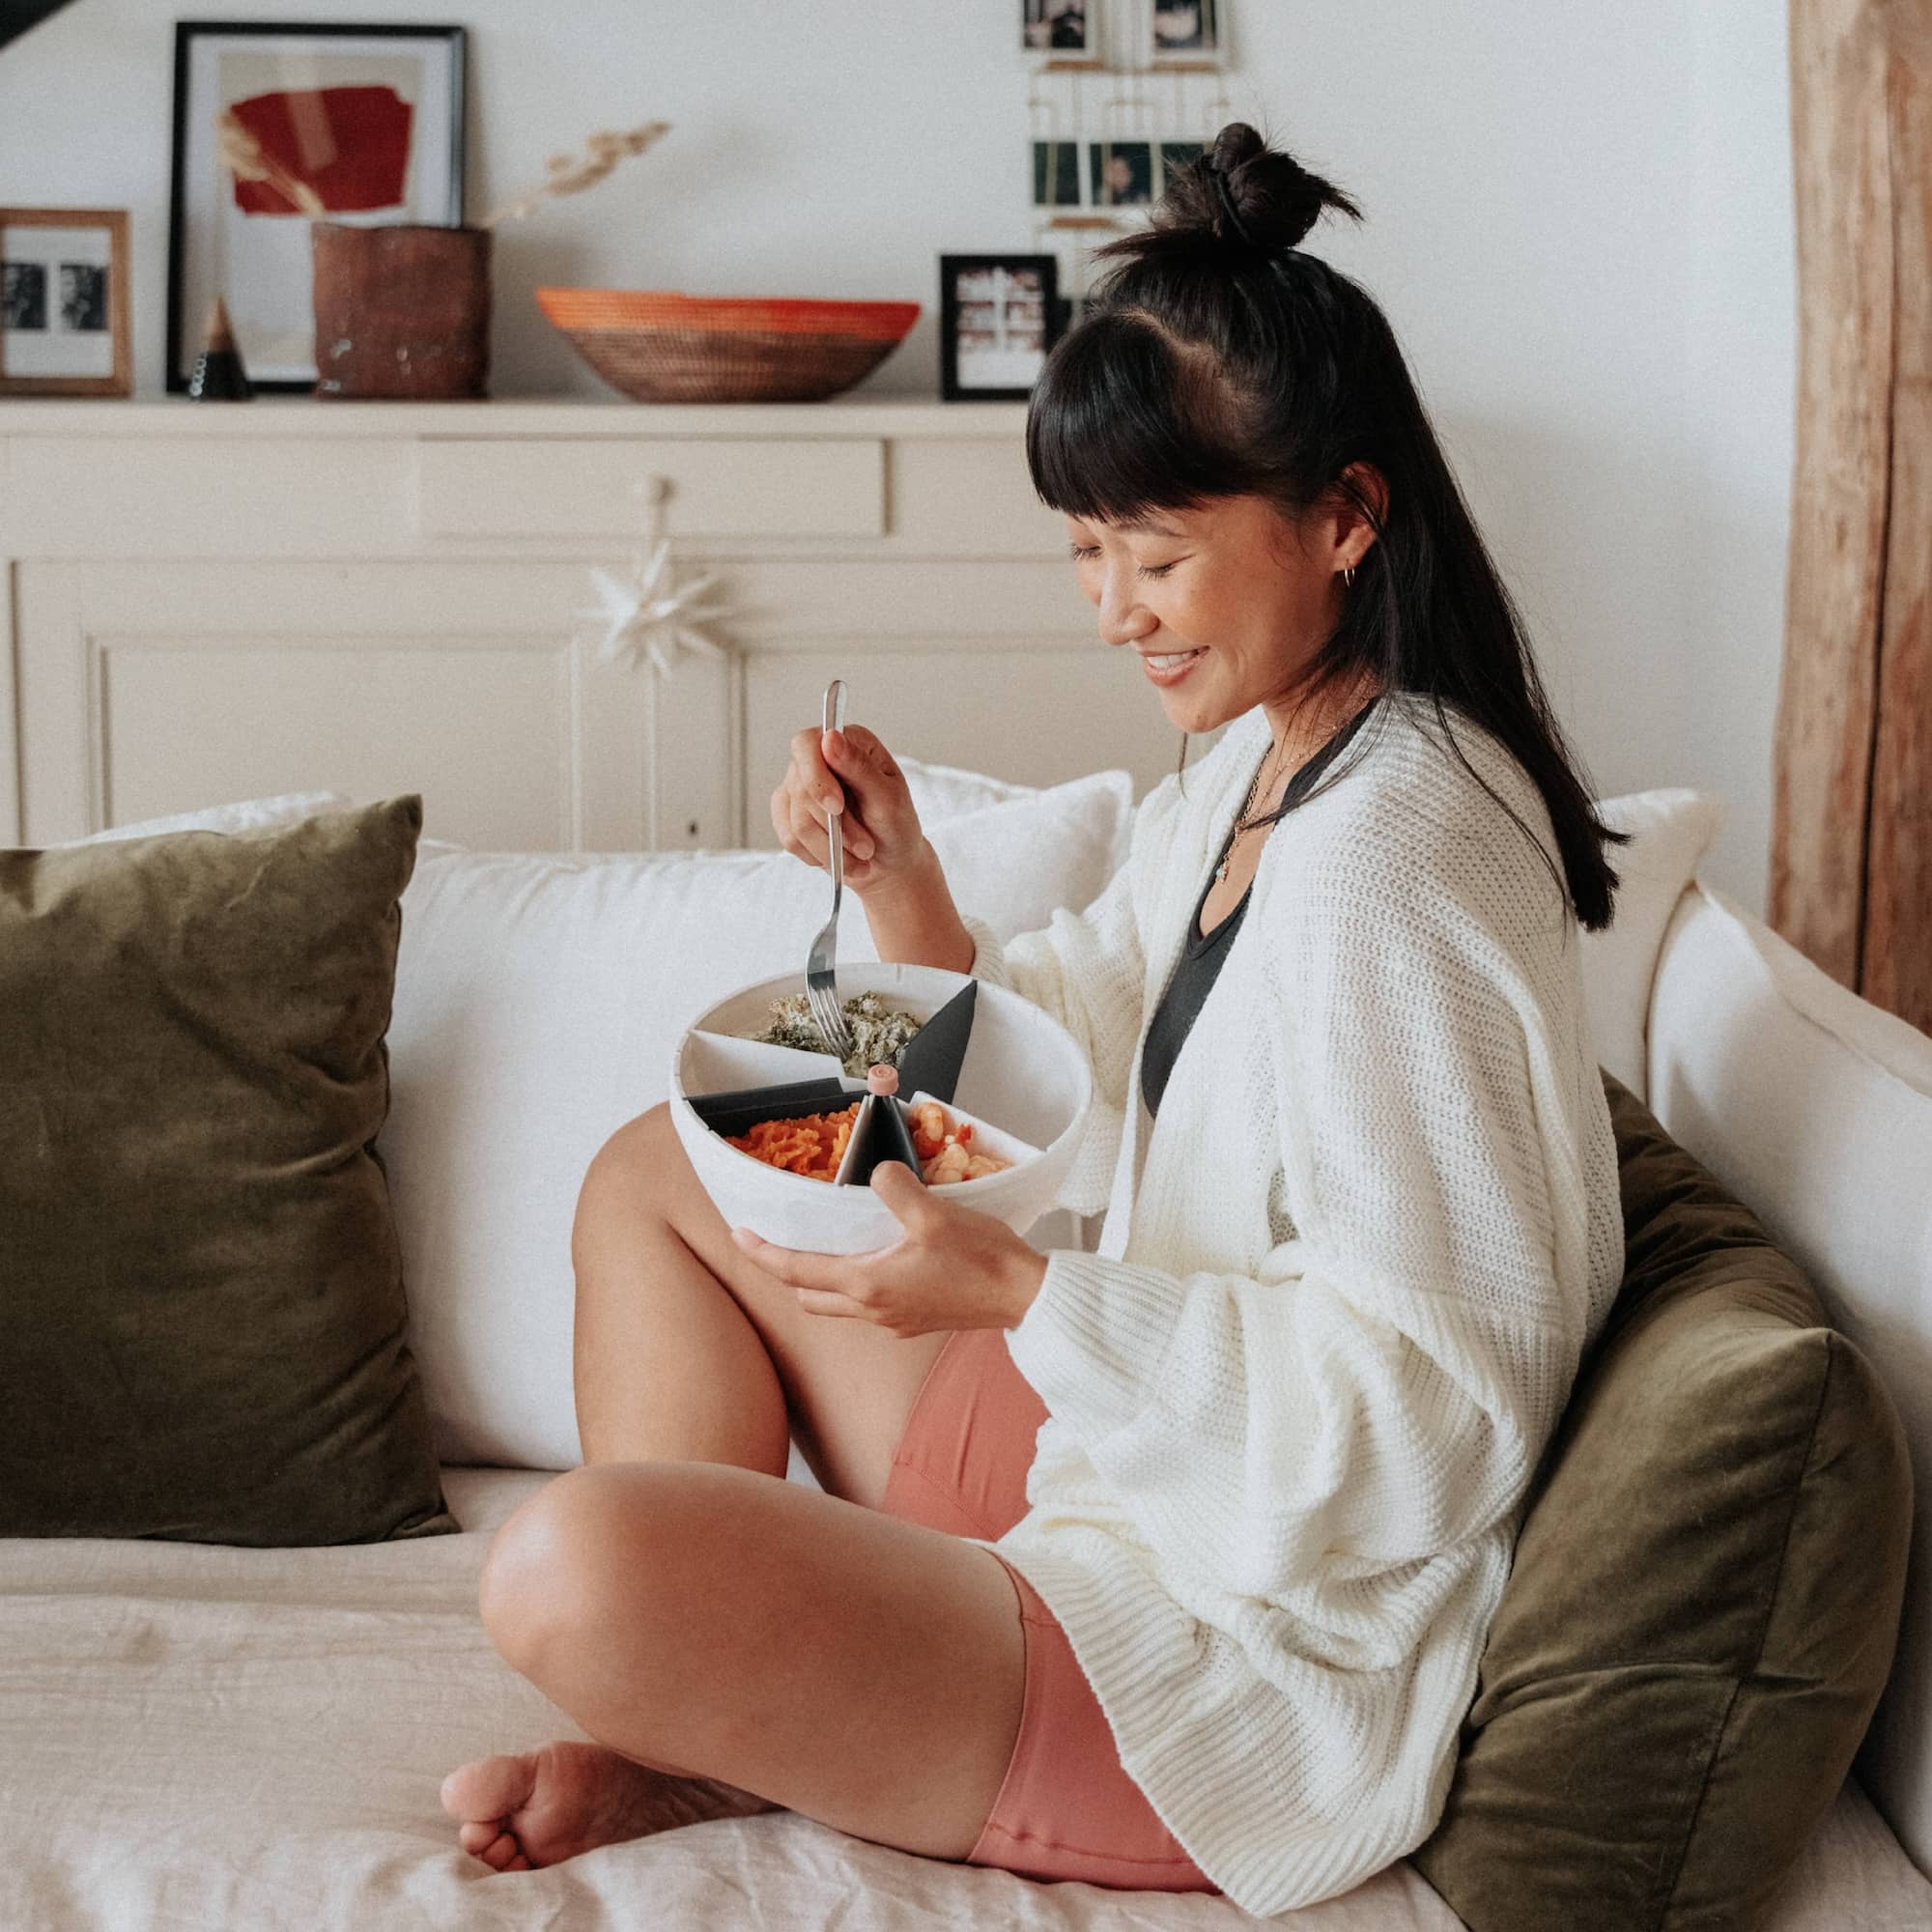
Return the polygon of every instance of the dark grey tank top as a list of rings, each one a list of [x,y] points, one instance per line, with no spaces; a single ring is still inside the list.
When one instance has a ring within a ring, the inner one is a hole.
[[[1154,1115],[1181,1048],[1221,970],[1252,897],[1252,882],[1237,904],[1206,936],[1200,931],[1202,911],[1217,871],[1235,837],[1233,822],[1194,905],[1179,955],[1152,1017],[1143,1048],[1142,1090],[1149,1113]],[[1372,699],[1293,773],[1284,793],[1284,810],[1297,806],[1323,771],[1350,740],[1373,707]]]

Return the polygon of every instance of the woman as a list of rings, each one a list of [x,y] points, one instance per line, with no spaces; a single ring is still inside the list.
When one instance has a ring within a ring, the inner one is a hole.
[[[1053,1012],[1092,1056],[1095,1122],[1064,1200],[1108,1209],[1097,1251],[1045,1254],[888,1164],[872,1182],[906,1226],[899,1244],[860,1259],[803,1256],[732,1235],[695,1183],[661,1108],[623,1128],[591,1167],[576,1225],[578,1409],[587,1462],[525,1505],[492,1548],[481,1598],[494,1640],[599,1741],[466,1765],[444,1784],[467,1849],[507,1869],[691,1818],[781,1807],[923,1855],[1115,1886],[1219,1891],[1264,1915],[1343,1891],[1420,1843],[1438,1817],[1527,1483],[1622,1274],[1615,1145],[1581,1004],[1577,928],[1607,925],[1615,879],[1510,604],[1458,495],[1383,316],[1360,287],[1295,245],[1341,193],[1235,123],[1171,192],[1046,365],[1028,414],[1028,457],[1041,497],[1065,512],[1082,586],[1183,733],[1230,725],[1210,754],[1142,801],[1127,865],[1094,904],[1007,944],[955,909],[892,755],[870,731],[801,732],[771,810],[786,850],[821,866],[833,810],[881,957],[969,971]],[[827,1493],[782,1483],[790,1428]]]

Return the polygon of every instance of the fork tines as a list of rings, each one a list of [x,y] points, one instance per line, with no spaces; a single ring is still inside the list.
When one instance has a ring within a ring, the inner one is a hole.
[[[808,980],[808,997],[813,1015],[830,1052],[842,1063],[851,1050],[852,1042],[835,993],[831,989]]]

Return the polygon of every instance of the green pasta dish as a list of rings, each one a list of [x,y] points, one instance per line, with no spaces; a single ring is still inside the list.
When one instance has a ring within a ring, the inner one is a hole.
[[[871,1065],[895,1062],[896,1055],[923,1024],[908,1012],[888,1008],[883,994],[867,991],[841,1002],[841,1009],[853,1039],[853,1050],[841,1064],[844,1073],[861,1078]],[[772,1003],[772,1020],[764,1032],[748,1037],[760,1042],[797,1048],[814,1053],[831,1051],[811,1012],[805,993],[781,995]]]

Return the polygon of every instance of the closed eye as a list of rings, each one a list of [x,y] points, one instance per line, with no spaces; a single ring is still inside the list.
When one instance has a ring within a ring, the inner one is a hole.
[[[1139,566],[1137,574],[1142,577],[1158,579],[1168,574],[1182,558],[1158,566]],[[1078,561],[1099,554],[1097,546],[1085,547],[1069,544],[1069,555]]]

